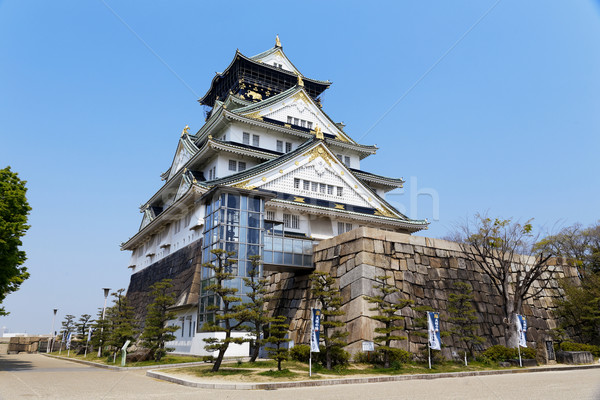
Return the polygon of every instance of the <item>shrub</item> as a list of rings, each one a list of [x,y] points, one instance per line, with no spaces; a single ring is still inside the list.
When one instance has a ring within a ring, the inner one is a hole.
[[[350,355],[349,353],[341,348],[337,347],[333,347],[330,349],[331,355],[331,366],[334,367],[338,366],[343,367],[349,365]],[[319,346],[320,352],[321,353],[315,354],[318,358],[319,362],[326,366],[326,352],[325,346]]]
[[[379,364],[383,364],[383,353],[378,350],[370,353],[362,352],[358,352],[354,357],[354,362],[360,363]],[[409,363],[413,358],[413,354],[407,351],[400,349],[394,349],[390,353],[390,363],[403,364]]]
[[[520,356],[517,348],[508,348],[504,346],[500,345],[495,345],[485,350],[482,354],[482,356],[496,362],[501,361],[506,361],[512,359],[516,359]],[[521,347],[521,357],[525,359],[535,359],[536,353],[534,349],[527,347]]]
[[[596,357],[600,357],[600,346],[598,346],[587,344],[578,343],[570,342],[561,342],[559,348],[563,351],[588,351],[592,353]]]
[[[291,359],[296,361],[303,362],[307,362],[309,361],[310,353],[310,345],[301,344],[297,344],[299,345],[296,345],[290,349],[290,353]]]

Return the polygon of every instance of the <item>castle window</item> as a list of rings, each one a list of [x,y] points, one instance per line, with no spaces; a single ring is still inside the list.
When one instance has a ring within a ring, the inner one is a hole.
[[[350,223],[338,222],[338,234],[339,234],[351,231],[353,227],[354,226]]]
[[[243,144],[245,144],[249,145],[250,143],[250,133],[246,132],[243,132]]]
[[[333,195],[333,188],[335,188],[331,185],[327,185],[327,194],[332,195]]]
[[[343,195],[343,187],[337,187],[337,196],[342,197]]]
[[[350,158],[349,156],[345,156],[344,159],[344,164],[348,167],[350,167]]]
[[[295,189],[299,189],[300,187],[300,179],[296,178],[294,178],[294,187]]]
[[[275,220],[275,212],[273,211],[266,211],[266,219],[269,220]]]
[[[299,221],[300,219],[298,215],[284,213],[283,216],[284,227],[287,228],[295,229],[299,229]]]
[[[306,180],[304,180],[303,183],[303,189],[307,191],[310,190],[310,181]]]
[[[318,191],[318,183],[314,182],[311,182],[311,191],[316,192]]]
[[[312,126],[313,124],[311,121],[307,121],[307,128],[312,130]]]
[[[246,170],[246,162],[240,161],[238,163],[238,171],[242,171]]]
[[[236,160],[229,160],[229,170],[232,171],[236,171],[237,169],[237,164]]]
[[[293,122],[293,117],[291,116],[287,116],[287,122],[288,124],[292,124]]]
[[[255,147],[259,147],[259,135],[252,135],[252,145]]]
[[[301,127],[306,127],[306,121],[304,120],[299,121],[301,122]]]
[[[294,118],[294,125],[299,125],[299,118]]]
[[[338,161],[343,162],[343,158],[341,154],[336,154],[336,157],[340,160]]]
[[[279,140],[277,140],[276,145],[276,150],[279,152],[283,152],[283,141]]]
[[[319,189],[320,193],[325,194],[326,192],[326,187],[327,185],[323,183],[320,183],[319,185]]]
[[[291,152],[292,148],[292,143],[288,142],[287,142],[285,144],[285,151],[286,153]]]

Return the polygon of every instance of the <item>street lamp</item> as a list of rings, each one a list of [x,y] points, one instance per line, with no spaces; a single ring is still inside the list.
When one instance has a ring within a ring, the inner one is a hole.
[[[106,305],[108,294],[109,294],[110,288],[103,288],[104,294],[104,305],[102,313],[102,321],[104,320],[105,316]],[[102,340],[103,326],[101,328],[100,342],[99,344],[98,355],[99,359],[101,357],[101,353],[103,342]]]
[[[55,318],[58,310],[56,307],[53,311],[52,328],[49,340],[48,342],[47,353],[48,353],[52,350],[50,349],[51,343],[53,346],[54,336],[54,330]]]

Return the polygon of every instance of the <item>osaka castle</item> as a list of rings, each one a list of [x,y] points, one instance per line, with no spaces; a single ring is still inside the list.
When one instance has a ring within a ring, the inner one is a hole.
[[[332,120],[323,109],[320,96],[332,83],[305,77],[285,54],[278,37],[274,47],[250,58],[237,51],[227,69],[213,77],[210,87],[199,103],[209,109],[203,126],[193,134],[186,125],[179,138],[171,163],[161,175],[163,186],[141,206],[142,220],[138,231],[122,245],[122,250],[132,251],[129,266],[132,273],[128,294],[142,323],[148,301],[148,286],[165,278],[172,278],[178,301],[174,308],[178,316],[172,323],[180,326],[176,341],[170,344],[178,353],[205,354],[203,338],[219,334],[201,332],[202,324],[214,318],[214,311],[206,311],[215,301],[214,295],[201,289],[211,280],[211,270],[201,265],[214,259],[211,249],[220,249],[235,252],[238,263],[232,267],[236,277],[231,283],[242,294],[247,291],[243,282],[250,265],[250,255],[261,255],[263,275],[286,273],[305,275],[313,270],[313,246],[320,241],[360,227],[370,227],[409,234],[427,228],[428,221],[408,219],[385,200],[385,193],[403,186],[402,178],[385,177],[361,169],[361,160],[376,153],[377,147],[357,143],[345,129],[344,124]],[[231,355],[249,355],[244,346],[232,346]]]

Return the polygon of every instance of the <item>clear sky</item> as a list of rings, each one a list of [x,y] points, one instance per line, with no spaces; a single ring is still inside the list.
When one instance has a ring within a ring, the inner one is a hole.
[[[285,52],[305,76],[334,82],[323,96],[324,109],[334,120],[346,122],[346,131],[361,144],[377,144],[381,150],[361,163],[366,171],[406,179],[405,189],[387,198],[411,217],[430,219],[431,226],[424,236],[444,237],[453,224],[477,212],[519,219],[534,217],[538,227],[548,231],[577,221],[587,225],[597,221],[600,195],[598,153],[600,149],[600,5],[598,1],[521,0],[348,2],[344,1],[269,2],[127,1],[15,1],[0,1],[0,168],[9,165],[28,182],[32,226],[24,241],[31,278],[3,303],[11,315],[0,320],[12,332],[48,333],[51,329],[53,307],[59,309],[56,327],[66,314],[95,314],[103,302],[102,287],[126,288],[129,282],[128,253],[119,251],[119,244],[135,234],[141,219],[138,209],[161,185],[159,175],[169,167],[182,129],[187,123],[194,133],[204,124],[204,109],[195,101],[205,93],[216,71],[225,70],[237,48],[248,57],[272,47],[278,33]]]

